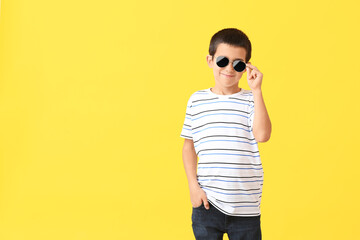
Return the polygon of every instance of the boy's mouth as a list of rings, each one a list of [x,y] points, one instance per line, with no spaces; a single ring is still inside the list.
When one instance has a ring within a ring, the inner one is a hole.
[[[227,77],[233,77],[235,76],[231,75],[224,74],[223,73],[221,74]]]

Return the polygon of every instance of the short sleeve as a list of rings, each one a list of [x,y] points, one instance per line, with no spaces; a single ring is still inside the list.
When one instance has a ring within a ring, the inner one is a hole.
[[[249,108],[248,123],[250,130],[251,132],[253,129],[254,113],[254,99],[252,93],[251,96],[249,99]]]
[[[182,128],[182,130],[180,136],[180,137],[189,139],[193,139],[192,134],[192,101],[191,97],[190,97],[187,103],[185,118]]]

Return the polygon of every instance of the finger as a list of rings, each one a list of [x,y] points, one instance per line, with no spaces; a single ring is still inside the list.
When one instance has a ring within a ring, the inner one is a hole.
[[[252,70],[250,67],[247,67],[248,76],[251,74]]]
[[[255,71],[253,70],[250,75],[250,79],[255,79],[256,75],[255,76]]]
[[[254,69],[250,72],[253,74],[259,74],[261,72],[257,69]]]
[[[247,62],[246,66],[254,70],[258,70],[259,69],[255,66],[248,63]]]
[[[252,77],[252,73],[250,71],[247,76],[248,79],[250,80]]]
[[[253,78],[255,79],[257,77],[257,73],[255,71],[251,72],[253,73]]]
[[[254,66],[249,63],[247,63],[246,66],[252,69],[256,68],[254,67],[256,66]]]
[[[205,198],[204,201],[204,205],[207,210],[210,208],[209,204],[207,200],[207,198]]]

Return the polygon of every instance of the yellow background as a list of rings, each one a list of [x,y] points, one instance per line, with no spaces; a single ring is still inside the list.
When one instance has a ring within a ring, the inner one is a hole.
[[[271,139],[259,146],[265,174],[261,210],[262,235],[264,240],[357,239],[360,233],[358,225],[359,208],[359,137],[360,133],[359,90],[359,1],[208,1],[169,1],[65,0],[59,1],[37,0],[1,0],[0,49],[0,240],[37,239],[47,239],[194,239],[191,224],[192,207],[181,154],[184,139],[180,138],[188,98],[195,91],[214,86],[214,75],[205,62],[211,36],[222,28],[235,27],[244,31],[250,38],[253,48],[251,61],[263,74],[262,91],[273,127]],[[245,74],[240,81],[239,87],[249,89]]]

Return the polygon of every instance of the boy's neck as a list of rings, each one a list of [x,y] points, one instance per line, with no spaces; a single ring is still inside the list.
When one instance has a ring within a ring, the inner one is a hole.
[[[215,85],[215,86],[210,89],[212,92],[218,95],[229,95],[237,93],[241,91],[241,90],[242,89],[237,86],[232,87],[228,88],[219,87]]]

